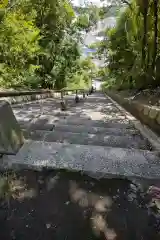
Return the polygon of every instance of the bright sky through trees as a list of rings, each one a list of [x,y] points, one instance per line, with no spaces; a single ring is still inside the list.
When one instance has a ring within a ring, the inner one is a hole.
[[[84,4],[84,3],[88,1],[82,0],[72,0],[72,1],[75,6],[79,6]],[[92,0],[87,2],[92,2],[94,4],[98,6],[102,6],[104,3],[99,0]],[[106,1],[107,3],[107,0]]]

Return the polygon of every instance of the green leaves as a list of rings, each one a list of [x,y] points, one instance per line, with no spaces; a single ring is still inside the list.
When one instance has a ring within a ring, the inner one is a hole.
[[[0,5],[0,10],[4,9],[0,15],[0,86],[6,87],[37,88],[55,88],[59,89],[72,85],[78,86],[79,85],[88,86],[88,85],[95,70],[95,66],[90,59],[81,60],[79,45],[81,29],[88,29],[97,21],[99,16],[98,9],[94,7],[89,9],[89,15],[82,13],[81,14],[76,22],[75,13],[69,0],[15,0],[13,1],[3,1],[4,5]]]
[[[158,14],[160,10],[160,3],[156,4],[154,0],[140,1],[133,0],[127,6],[121,14],[117,19],[116,27],[106,31],[106,38],[97,46],[98,50],[97,51],[99,55],[104,57],[107,63],[108,71],[110,78],[114,77],[115,81],[111,83],[117,85],[117,88],[122,89],[127,87],[130,88],[147,88],[151,86],[160,86],[160,81],[157,69],[159,68],[160,50],[159,52],[160,46],[159,40],[160,34],[160,25],[158,19]]]

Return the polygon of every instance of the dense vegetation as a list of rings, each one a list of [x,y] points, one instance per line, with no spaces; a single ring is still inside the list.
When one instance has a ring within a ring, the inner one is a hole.
[[[105,77],[107,86],[115,87],[118,89],[135,88],[139,89],[150,88],[154,88],[160,85],[160,74],[158,70],[160,66],[160,44],[159,40],[160,34],[160,24],[159,20],[160,4],[159,0],[109,0],[113,4],[107,7],[98,8],[90,3],[84,8],[73,8],[69,0],[2,0],[0,6],[0,87],[6,88],[53,88],[60,89],[66,87],[84,87],[89,86],[91,79],[95,74],[96,69],[90,57],[85,59],[81,57],[81,52],[79,44],[82,40],[81,35],[82,30],[88,32],[99,20],[112,15],[116,16],[119,11],[115,28],[106,29],[104,40],[96,44],[97,52],[98,56],[104,59],[106,66],[99,70],[99,76]],[[118,4],[125,6],[118,11]]]
[[[120,1],[126,3],[125,8],[121,12],[117,18],[117,22],[114,28],[110,29],[106,29],[105,35],[106,35],[105,39],[97,44],[99,57],[103,57],[106,62],[106,67],[100,71],[100,75],[106,75],[106,85],[108,86],[117,87],[115,88],[120,89],[137,88],[135,89],[155,88],[160,85],[160,74],[159,70],[160,66],[160,23],[159,19],[160,7],[160,1],[156,0],[140,0],[124,1]]]
[[[79,47],[80,31],[86,27],[82,24],[80,25],[78,20],[76,20],[74,11],[71,4],[68,0],[11,0],[13,1],[4,0],[0,5],[0,87],[25,88],[55,88],[60,89],[66,87],[82,86],[85,87],[90,83],[91,75],[94,69],[94,65],[90,59],[82,59]]]

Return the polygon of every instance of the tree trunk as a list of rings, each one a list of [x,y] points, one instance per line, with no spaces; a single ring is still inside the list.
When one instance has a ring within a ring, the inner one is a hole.
[[[143,26],[144,30],[143,33],[142,48],[142,66],[143,66],[147,67],[145,66],[146,64],[146,54],[147,38],[147,22],[148,6],[148,0],[144,0],[143,11]]]
[[[152,65],[152,69],[155,77],[156,65],[157,54],[158,42],[158,0],[154,0],[154,45],[153,54]]]

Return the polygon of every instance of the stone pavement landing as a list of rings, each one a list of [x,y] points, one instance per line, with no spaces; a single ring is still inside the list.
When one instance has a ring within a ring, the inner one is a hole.
[[[157,152],[152,151],[152,147],[148,140],[143,138],[140,133],[127,118],[114,104],[109,98],[100,93],[94,93],[85,100],[81,100],[78,104],[74,104],[74,98],[71,96],[66,97],[68,102],[68,107],[66,112],[60,112],[60,101],[56,99],[47,99],[39,102],[13,106],[14,112],[23,130],[27,140],[16,156],[9,157],[4,155],[3,160],[3,166],[11,168],[14,167],[27,168],[42,168],[44,167],[56,169],[64,169],[78,171],[83,171],[96,177],[121,176],[130,178],[137,177],[149,179],[160,179],[160,160]]]

